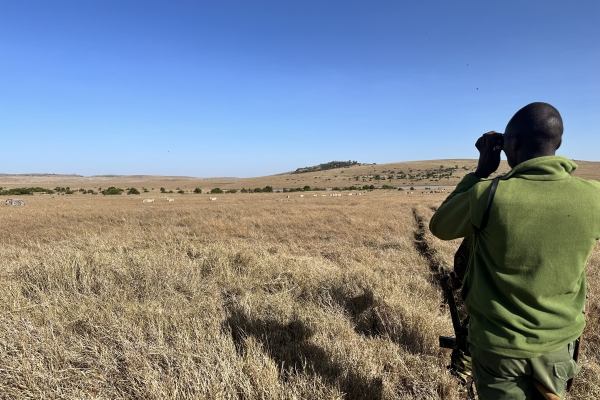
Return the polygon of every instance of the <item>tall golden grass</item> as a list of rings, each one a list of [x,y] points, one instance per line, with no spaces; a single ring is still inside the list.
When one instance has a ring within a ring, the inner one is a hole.
[[[3,231],[0,252],[0,398],[265,399],[460,399],[460,387],[447,371],[449,351],[438,348],[437,336],[453,334],[449,316],[441,305],[441,292],[433,280],[432,261],[448,264],[455,245],[438,241],[421,228],[445,195],[409,196],[399,192],[368,192],[366,196],[316,197],[276,194],[219,195],[212,203],[206,195],[175,195],[175,202],[141,203],[142,196],[28,196],[26,207],[4,207],[0,216]],[[590,305],[582,375],[577,379],[572,398],[593,398],[600,394],[600,355],[598,279],[600,252],[597,248],[589,263]],[[424,250],[415,240],[428,242]]]

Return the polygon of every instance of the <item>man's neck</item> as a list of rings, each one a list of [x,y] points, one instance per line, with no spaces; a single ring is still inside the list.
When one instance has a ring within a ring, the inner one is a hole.
[[[517,165],[534,158],[549,156],[554,156],[556,152],[554,151],[541,151],[537,152],[532,152],[520,154],[519,153]]]

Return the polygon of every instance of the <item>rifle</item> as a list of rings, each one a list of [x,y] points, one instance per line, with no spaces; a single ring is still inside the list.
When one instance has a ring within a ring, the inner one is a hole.
[[[447,273],[442,267],[440,282],[451,316],[455,337],[439,336],[439,347],[452,349],[451,358],[451,363],[448,367],[451,374],[457,377],[466,389],[466,399],[475,399],[471,371],[471,357],[468,348],[468,316],[462,320],[457,308],[454,290],[460,288],[460,281],[454,272]]]
[[[581,344],[583,340],[583,332],[577,340],[576,339],[573,355],[573,360],[577,363],[579,358],[580,352]],[[573,379],[575,378],[570,378],[567,383],[566,390],[568,392],[570,391],[573,384]],[[582,311],[585,317],[587,305],[587,297],[589,296],[586,296],[586,302]]]

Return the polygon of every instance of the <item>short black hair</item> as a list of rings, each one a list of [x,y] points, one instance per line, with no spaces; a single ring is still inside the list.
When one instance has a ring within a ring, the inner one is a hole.
[[[524,145],[530,148],[545,148],[554,147],[553,151],[560,145],[564,128],[562,118],[557,109],[548,103],[540,102],[535,102],[527,105],[519,110],[511,119],[507,125],[507,130],[519,137]]]

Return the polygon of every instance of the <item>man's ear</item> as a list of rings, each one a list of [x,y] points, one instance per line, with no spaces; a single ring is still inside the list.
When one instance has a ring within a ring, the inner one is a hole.
[[[562,137],[559,141],[558,145],[557,145],[556,149],[557,151],[560,147],[562,143]]]

